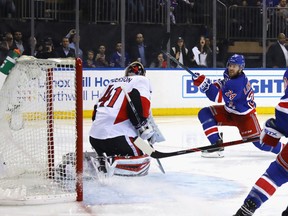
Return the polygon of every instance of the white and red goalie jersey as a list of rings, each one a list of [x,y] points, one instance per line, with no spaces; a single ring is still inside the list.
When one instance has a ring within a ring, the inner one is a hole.
[[[106,139],[125,135],[129,137],[136,137],[138,134],[135,128],[137,121],[132,119],[135,118],[134,114],[129,113],[130,106],[128,102],[122,87],[126,89],[124,90],[129,94],[134,105],[141,119],[144,120],[148,118],[151,111],[151,102],[150,104],[152,90],[149,79],[144,76],[125,76],[118,78],[112,79],[100,96],[99,100],[94,109],[93,118],[94,119],[89,135],[94,138],[101,139]]]

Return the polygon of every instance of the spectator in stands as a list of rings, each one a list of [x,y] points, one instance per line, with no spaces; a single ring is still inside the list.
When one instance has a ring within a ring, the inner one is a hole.
[[[94,60],[94,51],[90,50],[89,51],[88,49],[86,58],[83,62],[83,68],[95,68],[96,66],[96,62]]]
[[[179,62],[186,66],[190,66],[191,62],[190,58],[190,54],[188,48],[186,48],[184,40],[182,37],[178,37],[176,45],[172,47],[170,52],[172,56],[176,58]],[[180,67],[176,65],[172,62],[172,64],[171,65],[175,67]]]
[[[225,66],[224,62],[223,64],[223,59],[220,57],[222,57],[220,53],[220,49],[218,45],[218,42],[216,45],[216,67],[219,68],[224,68]],[[213,40],[209,40],[211,39],[208,37],[206,37],[205,40],[205,44],[210,48],[211,52],[211,59],[208,60],[212,62],[210,62],[209,63],[208,67],[212,67],[213,66],[212,61],[213,51]]]
[[[3,39],[0,43],[0,66],[6,58],[10,50],[17,49],[17,47],[13,46],[13,36],[10,32],[6,32],[5,34],[4,32]]]
[[[158,58],[153,61],[152,62],[150,66],[150,68],[167,68],[167,62],[164,58],[164,57],[163,53],[159,53],[157,57]]]
[[[137,61],[141,63],[144,67],[148,67],[151,63],[152,56],[153,54],[152,50],[149,45],[147,45],[144,41],[144,37],[142,33],[138,33],[136,36],[136,44],[132,45],[130,52],[131,60],[131,62]]]
[[[267,63],[267,68],[284,68],[288,67],[288,54],[287,47],[285,43],[286,41],[286,37],[284,33],[280,33],[278,36],[277,41],[269,47],[266,55]]]
[[[64,58],[71,57],[75,57],[75,51],[74,49],[69,47],[69,38],[67,37],[63,37],[62,40],[61,46],[56,49],[56,53],[58,58]]]
[[[172,24],[176,24],[176,18],[175,14],[176,8],[178,5],[178,4],[177,0],[170,0],[170,21]],[[159,3],[163,10],[165,11],[167,2],[167,0],[160,0],[160,2]]]
[[[76,55],[76,46],[77,42],[80,43],[80,36],[78,37],[77,38],[76,31],[75,29],[71,29],[67,35],[65,36],[69,38],[69,47],[74,49],[75,51],[75,57]],[[78,57],[82,59],[83,59],[83,52],[81,48],[79,47],[78,54],[77,58]]]
[[[178,6],[179,7],[175,8],[175,13],[177,21],[177,23],[185,23],[192,24],[193,22],[193,16],[195,16],[195,7],[194,9],[195,1],[197,0],[181,0],[179,1],[178,2]]]
[[[212,51],[208,44],[206,44],[206,41],[205,36],[201,35],[197,44],[197,45],[192,48],[192,54],[191,52],[193,66],[198,67],[212,67]]]
[[[106,49],[105,45],[100,45],[98,49],[98,53],[97,53],[95,58],[96,66],[97,67],[109,67],[109,63],[107,59],[106,58]]]
[[[122,53],[121,55],[122,49],[122,43],[118,42],[115,47],[115,52],[113,52],[110,60],[110,65],[111,67],[120,68],[122,67]],[[130,60],[129,56],[127,52],[125,52],[125,63],[124,67],[126,67],[130,64]]]
[[[37,52],[37,40],[36,38],[31,36],[28,41],[28,43],[24,50],[23,55],[27,55],[36,56]]]
[[[8,44],[4,41],[0,41],[0,64],[1,66],[3,62],[6,58],[8,54],[9,50]]]
[[[25,49],[25,48],[22,38],[22,32],[20,31],[15,31],[14,33],[14,37],[13,46],[17,47],[20,51],[21,54],[23,54],[23,53]]]
[[[53,58],[57,58],[58,56],[54,48],[54,47],[53,43],[52,38],[46,38],[39,47],[41,48],[37,51],[36,58],[43,59]]]
[[[4,34],[4,42],[6,42],[8,46],[9,50],[17,49],[16,45],[14,45],[13,40],[14,42],[13,38],[14,39],[12,34],[11,32],[7,32],[5,33]]]
[[[287,29],[288,21],[288,7],[287,0],[279,0],[279,4],[275,7],[277,7],[276,13],[278,20],[278,24],[280,28],[279,30],[287,34],[288,33]]]

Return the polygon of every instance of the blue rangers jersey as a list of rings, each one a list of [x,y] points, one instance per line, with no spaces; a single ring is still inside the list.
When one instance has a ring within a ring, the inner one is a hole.
[[[230,79],[228,75],[228,69],[226,69],[223,74],[224,79],[213,84],[206,92],[207,97],[212,101],[220,103],[224,100],[225,104],[225,108],[227,112],[236,114],[241,115],[245,115],[253,111],[255,112],[256,105],[254,101],[254,92],[248,79],[242,71],[237,77]]]
[[[287,125],[288,121],[288,88],[286,88],[284,96],[282,96],[279,103],[278,104],[275,109],[275,115],[276,119],[275,123],[278,131],[282,133],[284,136],[288,137],[288,129]]]

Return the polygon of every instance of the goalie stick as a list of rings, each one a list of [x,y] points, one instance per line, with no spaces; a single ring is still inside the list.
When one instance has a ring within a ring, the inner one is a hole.
[[[147,154],[154,158],[158,159],[160,158],[164,158],[168,157],[181,155],[190,153],[197,152],[205,150],[209,150],[221,147],[225,147],[252,142],[259,141],[259,137],[255,137],[253,138],[241,140],[232,141],[223,143],[219,145],[212,145],[199,147],[183,150],[171,152],[161,152],[156,150],[151,146],[144,141],[145,140],[140,140],[136,139],[134,143],[138,146],[137,147]]]
[[[141,121],[136,109],[133,103],[132,102],[130,97],[125,89],[125,87],[123,86],[121,86],[122,89],[125,94],[125,95],[132,110],[137,120],[138,124],[141,124]],[[164,175],[165,173],[165,171],[159,159],[156,158],[156,160],[158,164],[159,168]],[[140,140],[140,142],[144,142],[146,143],[139,135],[138,138],[133,142],[137,142],[135,141]],[[138,147],[137,144],[136,146]],[[142,150],[141,147],[140,149]]]

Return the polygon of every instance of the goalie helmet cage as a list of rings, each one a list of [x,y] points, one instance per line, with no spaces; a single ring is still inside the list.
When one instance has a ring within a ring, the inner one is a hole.
[[[7,77],[0,91],[0,199],[0,205],[44,204],[62,201],[83,201],[83,192],[82,176],[83,170],[83,113],[82,90],[82,59],[38,59],[28,56],[23,56],[18,59],[16,64]]]

